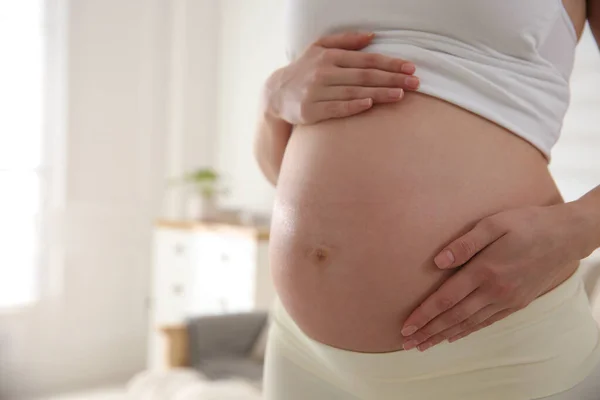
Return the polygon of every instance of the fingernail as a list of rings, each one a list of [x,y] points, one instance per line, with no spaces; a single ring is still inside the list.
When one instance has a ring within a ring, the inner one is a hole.
[[[410,88],[416,89],[418,88],[420,83],[419,79],[413,76],[409,77],[407,77],[405,82],[407,86],[412,87]]]
[[[404,350],[410,350],[414,348],[418,345],[418,342],[416,341],[409,341],[405,343],[404,344],[403,346]]]
[[[401,89],[393,89],[389,90],[389,98],[395,100],[401,99],[403,97],[404,91]]]
[[[406,74],[413,74],[416,70],[416,69],[415,65],[408,63],[406,63],[401,66],[401,72],[405,73]]]
[[[369,98],[365,99],[359,100],[359,104],[363,107],[367,108],[371,108],[371,107],[373,104],[373,99]]]
[[[434,258],[434,263],[438,266],[436,267],[443,269],[443,268],[447,268],[449,267],[454,263],[455,259],[452,252],[449,250],[445,250],[442,252]]]
[[[401,334],[406,337],[407,336],[409,336],[413,334],[417,331],[417,327],[415,326],[408,326],[401,331]]]
[[[375,35],[375,33],[373,32],[369,32],[367,35],[368,38],[373,38]]]
[[[418,346],[418,350],[422,352],[426,351],[427,350],[432,347],[432,343],[428,343],[426,344],[425,344]]]

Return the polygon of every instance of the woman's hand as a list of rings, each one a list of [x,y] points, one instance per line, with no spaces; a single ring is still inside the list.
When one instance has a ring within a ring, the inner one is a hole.
[[[447,339],[452,342],[508,316],[514,312],[525,307],[535,299],[552,287],[569,262],[587,257],[595,249],[589,245],[589,238],[594,235],[587,220],[574,203],[542,207],[532,207],[502,212],[483,219],[474,228],[441,251],[434,260],[439,269],[450,269],[464,265],[408,317],[401,332],[406,338],[404,347],[408,350],[416,347],[423,351]]]
[[[363,112],[371,108],[374,103],[389,103],[399,101],[403,96],[403,90],[416,90],[419,85],[419,79],[411,75],[415,72],[415,67],[412,63],[378,54],[358,52],[370,44],[375,35],[364,33],[343,33],[322,38],[308,48],[303,55],[289,65],[276,71],[268,80],[265,89],[267,108],[272,115],[293,125],[310,124],[329,119],[346,117]]]

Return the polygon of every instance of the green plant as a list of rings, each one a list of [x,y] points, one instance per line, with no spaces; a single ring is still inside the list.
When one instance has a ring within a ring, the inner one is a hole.
[[[213,168],[207,167],[205,168],[200,168],[187,173],[179,180],[184,183],[193,186],[205,199],[210,199],[218,194],[226,192],[219,186],[220,176]]]

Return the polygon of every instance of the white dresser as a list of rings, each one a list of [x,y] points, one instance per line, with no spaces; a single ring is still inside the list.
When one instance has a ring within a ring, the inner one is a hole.
[[[222,224],[213,224],[193,222],[161,221],[156,224],[154,235],[154,260],[149,308],[149,319],[150,325],[148,355],[148,369],[162,369],[166,367],[166,342],[160,327],[182,325],[187,317],[203,315],[240,312],[258,309],[268,310],[274,297],[274,293],[268,268],[268,230],[264,228]]]

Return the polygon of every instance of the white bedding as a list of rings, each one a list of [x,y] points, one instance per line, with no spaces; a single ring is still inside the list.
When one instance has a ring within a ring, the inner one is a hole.
[[[175,369],[161,372],[143,372],[137,375],[130,381],[127,391],[128,395],[127,400],[261,400],[260,391],[253,385],[241,380],[210,381],[196,371],[185,369]]]

